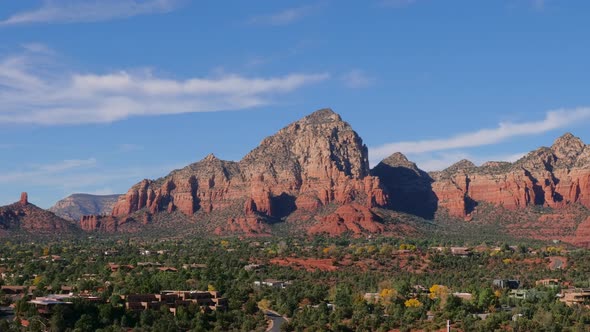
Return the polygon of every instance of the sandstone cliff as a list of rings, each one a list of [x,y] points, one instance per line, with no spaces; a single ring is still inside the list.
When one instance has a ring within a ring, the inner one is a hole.
[[[332,223],[326,220],[343,220],[342,230],[354,232],[382,229],[370,212],[370,208],[388,206],[388,198],[377,177],[369,175],[368,152],[361,139],[348,123],[344,122],[339,115],[328,109],[323,109],[287,126],[274,135],[263,140],[260,145],[249,153],[239,162],[221,160],[212,155],[157,180],[144,180],[134,186],[118,200],[113,209],[112,216],[116,219],[126,218],[139,211],[150,214],[181,212],[198,222],[200,213],[224,215],[225,223],[217,228],[217,232],[266,232],[265,220],[283,220],[297,211],[314,212],[328,205],[347,206],[358,213],[336,211],[332,218],[327,217],[318,221]],[[113,231],[117,227],[105,226],[98,220],[88,217],[82,220],[85,229],[98,229]],[[104,224],[111,225],[117,223],[106,219]],[[363,227],[353,227],[353,223],[362,223]]]
[[[438,198],[438,207],[447,209],[452,216],[461,217],[468,217],[476,208],[480,201],[502,206],[507,209],[518,209],[535,205],[556,208],[562,208],[575,203],[579,203],[590,208],[590,147],[586,145],[578,138],[569,133],[557,139],[550,148],[545,147],[535,150],[514,163],[487,163],[479,167],[467,162],[461,162],[441,172],[437,172],[430,174],[434,180],[433,190]]]

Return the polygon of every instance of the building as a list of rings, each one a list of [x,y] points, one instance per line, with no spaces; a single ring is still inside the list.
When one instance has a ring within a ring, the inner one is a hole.
[[[290,285],[292,283],[289,281],[281,281],[274,279],[267,279],[263,281],[255,281],[253,285],[259,287],[263,286],[283,289]]]
[[[493,286],[497,288],[504,289],[509,289],[513,290],[514,289],[518,289],[520,286],[520,282],[517,280],[499,279],[497,279],[493,281]]]
[[[175,316],[178,307],[187,307],[192,304],[196,304],[204,311],[226,310],[227,306],[227,299],[221,297],[219,292],[213,291],[164,291],[159,294],[136,294],[121,297],[125,300],[125,305],[126,309],[134,311],[144,311],[149,309],[158,310],[165,304]]]
[[[451,247],[451,254],[455,256],[466,257],[472,255],[472,251],[470,248],[464,247]]]
[[[73,303],[66,300],[73,298],[72,294],[67,295],[53,294],[54,295],[49,295],[45,297],[38,297],[28,302],[29,303],[35,306],[39,314],[46,315],[50,315],[56,306],[69,306],[73,304]]]
[[[565,304],[569,306],[578,305],[590,305],[590,289],[569,289],[564,291],[559,295],[561,296],[560,301]]]
[[[244,267],[245,270],[250,272],[251,271],[256,271],[262,268],[263,266],[264,265],[256,264],[249,264]]]
[[[559,287],[561,283],[561,280],[557,279],[545,279],[537,281],[536,282],[536,286],[541,286],[548,287],[552,288]]]

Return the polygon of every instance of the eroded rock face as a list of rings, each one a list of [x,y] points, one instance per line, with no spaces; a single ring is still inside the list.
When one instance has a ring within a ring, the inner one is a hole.
[[[80,226],[82,230],[89,231],[94,231],[113,232],[117,231],[118,224],[118,220],[114,217],[110,216],[101,216],[92,215],[86,216],[81,217]]]
[[[239,162],[224,161],[210,155],[198,162],[176,171],[158,180],[144,180],[131,188],[114,206],[112,216],[122,218],[144,209],[152,214],[178,210],[189,216],[199,211],[207,212],[232,211],[228,229],[250,229],[256,232],[266,231],[257,216],[279,220],[287,217],[299,209],[312,213],[328,204],[345,205],[354,204],[368,208],[388,206],[388,197],[378,178],[369,175],[368,152],[357,133],[332,110],[325,109],[316,112],[284,128],[274,135],[265,139]],[[346,219],[351,214],[343,214]]]
[[[19,202],[21,205],[26,206],[28,203],[28,194],[26,192],[22,192],[24,193],[21,193],[21,196]]]
[[[385,226],[379,221],[377,216],[367,207],[356,203],[340,206],[334,213],[319,219],[322,221],[308,230],[308,234],[312,235],[321,234],[325,234],[331,236],[337,236],[346,233],[351,233],[356,235],[364,233],[372,233],[374,234],[383,232],[385,230]]]
[[[460,165],[455,165],[444,171],[430,174],[435,181],[432,187],[438,199],[438,207],[447,209],[452,216],[459,217],[466,217],[475,210],[479,202],[485,202],[503,206],[508,209],[517,209],[535,205],[557,208],[561,208],[575,203],[579,203],[590,208],[590,166],[588,157],[590,148],[579,139],[570,134],[566,134],[555,141],[551,148],[541,148],[530,153],[515,163],[487,163],[479,167],[472,166],[465,162]]]

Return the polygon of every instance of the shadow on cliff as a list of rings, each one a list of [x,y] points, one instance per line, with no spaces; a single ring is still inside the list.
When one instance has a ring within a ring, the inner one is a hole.
[[[433,180],[428,173],[421,170],[414,170],[406,167],[398,166],[391,166],[384,163],[380,163],[371,171],[372,175],[379,177],[382,184],[389,194],[390,208],[396,211],[414,215],[429,220],[433,220],[438,207],[438,198],[434,192],[432,186]]]

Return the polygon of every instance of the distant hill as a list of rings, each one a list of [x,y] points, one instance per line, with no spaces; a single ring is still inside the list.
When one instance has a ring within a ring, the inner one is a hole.
[[[117,194],[113,195],[102,195],[80,194],[74,194],[59,201],[52,207],[48,210],[63,218],[68,220],[79,221],[83,215],[100,215],[111,214],[114,205],[117,201],[120,195]]]
[[[28,195],[24,192],[19,201],[9,205],[0,207],[0,235],[5,235],[14,234],[14,232],[22,232],[34,234],[55,234],[74,233],[80,229],[73,223],[63,219],[48,211],[40,208],[28,202]]]

